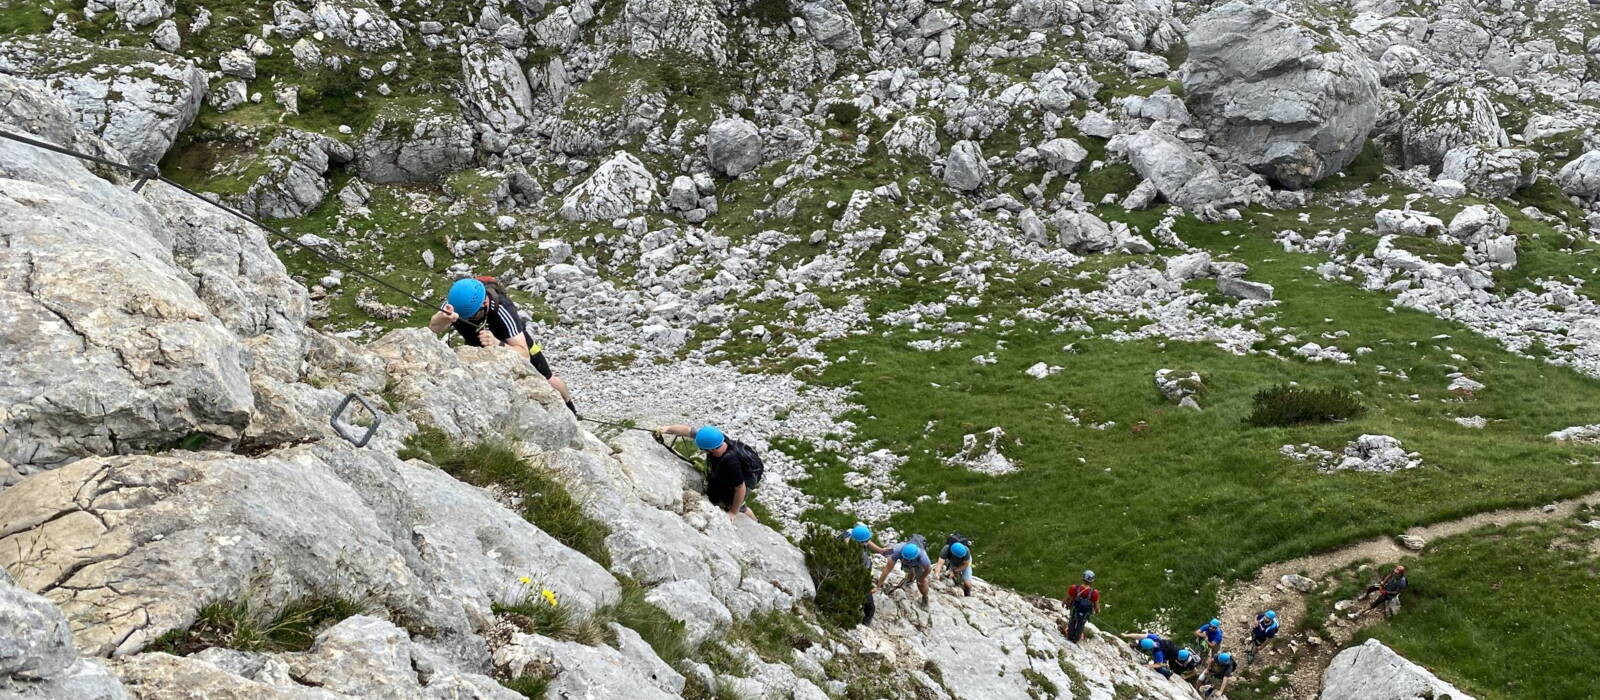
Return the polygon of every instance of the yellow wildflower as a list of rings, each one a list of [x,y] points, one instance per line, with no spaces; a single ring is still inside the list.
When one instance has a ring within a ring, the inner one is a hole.
[[[558,606],[557,598],[554,592],[549,589],[545,589],[541,591],[543,596],[550,606],[554,607]]]
[[[531,577],[523,576],[518,579],[523,585],[527,585],[531,584]]]

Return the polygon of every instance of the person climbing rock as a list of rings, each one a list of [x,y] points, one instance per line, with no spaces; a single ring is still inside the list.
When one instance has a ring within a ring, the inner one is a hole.
[[[928,579],[931,572],[932,563],[926,551],[925,539],[920,535],[913,535],[908,541],[889,547],[883,552],[888,559],[872,590],[874,594],[882,590],[885,582],[898,563],[906,574],[906,579],[895,588],[903,587],[914,580],[921,595],[921,604],[926,607],[929,601],[929,592]]]
[[[1168,668],[1180,678],[1192,681],[1199,673],[1201,669],[1201,657],[1187,649],[1179,649],[1174,658],[1168,661]]]
[[[709,425],[696,428],[683,424],[657,427],[654,432],[658,435],[673,435],[693,439],[696,447],[705,453],[707,469],[707,495],[711,502],[726,511],[731,522],[742,512],[753,520],[758,520],[748,506],[748,501],[764,474],[764,463],[754,449],[739,441],[728,439],[720,429]]]
[[[570,391],[564,380],[553,373],[539,345],[532,342],[532,335],[502,286],[493,278],[465,278],[454,281],[447,295],[447,303],[428,321],[427,328],[437,335],[452,327],[461,337],[466,345],[480,347],[509,347],[527,355],[533,367],[558,391],[569,410],[578,415]]]
[[[1406,568],[1402,565],[1397,565],[1392,571],[1381,579],[1379,583],[1368,587],[1359,599],[1365,599],[1374,593],[1378,593],[1377,597],[1368,608],[1356,614],[1349,616],[1353,619],[1363,616],[1375,610],[1381,609],[1399,596],[1402,591],[1409,585],[1406,576]]]
[[[858,524],[840,533],[839,539],[847,540],[860,545],[863,549],[862,558],[865,567],[870,571],[873,567],[872,553],[882,554],[888,551],[883,547],[878,545],[872,540],[873,534],[870,528],[864,524]],[[870,590],[863,605],[863,625],[870,625],[875,613],[875,606],[874,595]]]
[[[963,590],[965,596],[971,596],[972,591],[971,584],[973,573],[973,557],[970,540],[957,532],[948,536],[946,544],[942,550],[935,565],[935,580],[942,571],[951,577],[951,582],[959,584]]]
[[[1225,695],[1232,678],[1238,669],[1238,665],[1232,654],[1227,652],[1222,652],[1213,658],[1201,678],[1210,678],[1220,682],[1215,685],[1200,687],[1201,697],[1221,697]]]
[[[1082,575],[1082,583],[1071,585],[1062,601],[1068,606],[1070,613],[1070,620],[1066,635],[1069,641],[1076,643],[1081,639],[1082,633],[1090,617],[1100,611],[1100,592],[1092,586],[1096,576],[1092,570],[1085,570]]]
[[[1202,640],[1206,645],[1208,660],[1215,657],[1221,647],[1223,640],[1223,632],[1221,628],[1221,620],[1214,618],[1195,630],[1194,636]]]
[[[1169,639],[1153,633],[1125,633],[1120,636],[1128,639],[1137,640],[1137,647],[1143,652],[1149,655],[1150,659],[1148,666],[1165,677],[1169,678],[1173,677],[1173,670],[1168,666],[1169,662],[1178,658],[1180,650],[1176,644]]]
[[[1251,632],[1251,638],[1246,653],[1247,661],[1253,663],[1257,654],[1262,649],[1269,644],[1279,631],[1279,627],[1276,611],[1269,610],[1256,616],[1256,620]]]

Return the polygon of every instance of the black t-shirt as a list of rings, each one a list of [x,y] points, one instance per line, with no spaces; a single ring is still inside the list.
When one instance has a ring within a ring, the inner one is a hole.
[[[753,452],[749,447],[738,441],[727,438],[727,448],[720,457],[706,453],[706,461],[708,469],[707,494],[711,501],[719,505],[731,506],[736,489],[742,483],[749,489],[754,489],[757,483],[756,476],[750,462]]]
[[[1225,664],[1218,660],[1213,660],[1212,665],[1214,678],[1225,678],[1232,675],[1237,669],[1239,663],[1235,660],[1231,660]]]
[[[1201,662],[1199,655],[1190,653],[1188,661],[1181,661],[1175,656],[1170,659],[1168,663],[1168,667],[1175,672],[1183,673],[1187,673],[1198,667]]]
[[[480,326],[490,331],[495,338],[503,343],[520,334],[531,348],[532,341],[514,303],[506,296],[490,293],[490,302],[484,318],[478,323],[469,322],[465,315],[451,325],[469,346],[482,346],[477,335]]]

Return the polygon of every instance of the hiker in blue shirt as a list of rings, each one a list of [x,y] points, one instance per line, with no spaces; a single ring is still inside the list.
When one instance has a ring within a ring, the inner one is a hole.
[[[921,595],[921,603],[925,608],[928,604],[929,596],[928,578],[931,571],[932,563],[926,551],[925,540],[921,535],[914,535],[906,542],[889,547],[883,552],[888,559],[871,593],[878,593],[898,563],[906,573],[906,579],[896,589],[905,586],[914,579]]]
[[[1196,629],[1194,636],[1201,639],[1206,643],[1208,651],[1208,659],[1215,656],[1219,651],[1223,641],[1223,632],[1221,628],[1221,620],[1214,618]]]
[[[1251,632],[1252,637],[1246,652],[1248,662],[1253,663],[1258,652],[1268,644],[1277,635],[1279,628],[1276,611],[1269,610],[1256,616],[1256,623]]]
[[[1174,642],[1156,634],[1132,633],[1126,633],[1120,636],[1129,639],[1137,640],[1138,649],[1150,656],[1149,666],[1155,671],[1168,678],[1172,678],[1173,672],[1167,663],[1178,659],[1181,651]]]

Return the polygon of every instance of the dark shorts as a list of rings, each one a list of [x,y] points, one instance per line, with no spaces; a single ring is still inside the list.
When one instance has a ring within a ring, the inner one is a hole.
[[[534,368],[547,380],[553,378],[553,373],[548,363],[541,350],[530,355],[530,361]]]
[[[1254,628],[1252,632],[1253,641],[1259,645],[1264,643],[1276,634],[1270,635],[1258,628]]]

